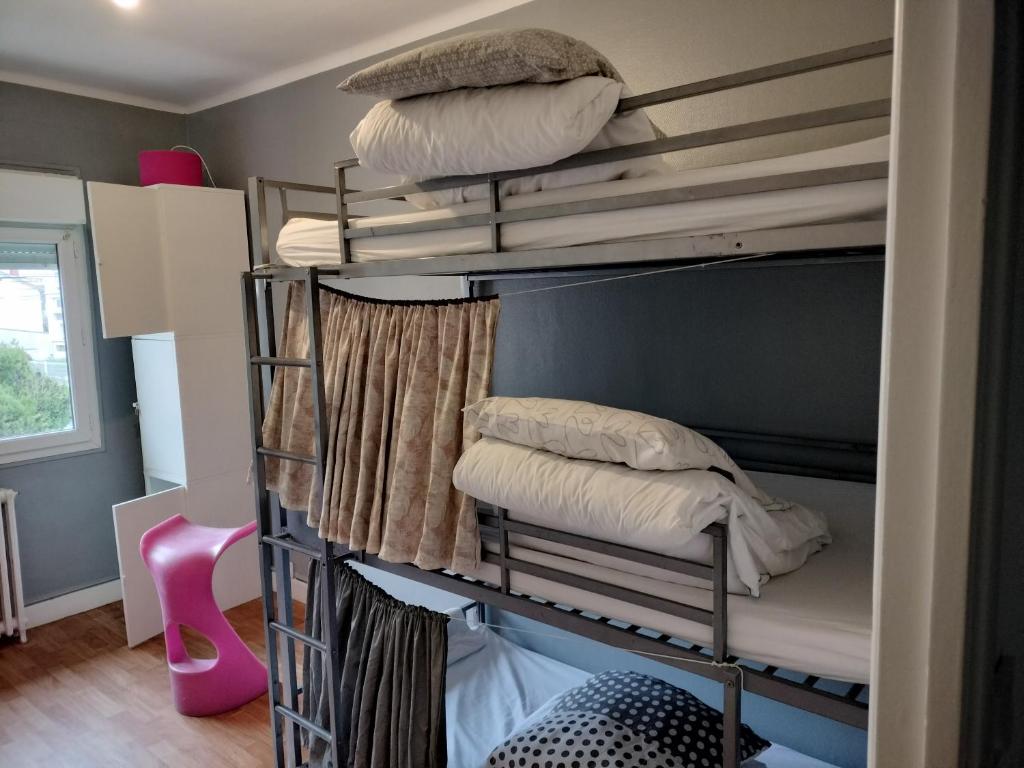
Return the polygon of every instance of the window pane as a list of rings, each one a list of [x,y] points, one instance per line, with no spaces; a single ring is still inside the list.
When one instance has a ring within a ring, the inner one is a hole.
[[[61,289],[56,246],[52,244],[0,242],[0,439],[6,439],[74,430],[74,420]]]

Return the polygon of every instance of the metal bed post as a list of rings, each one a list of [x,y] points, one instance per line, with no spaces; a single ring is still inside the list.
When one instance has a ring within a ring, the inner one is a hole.
[[[336,163],[335,168],[335,188],[340,255],[342,263],[347,264],[351,262],[351,246],[346,236],[346,231],[348,227],[348,206],[344,196],[348,193],[346,182],[346,163]]]
[[[728,610],[728,525],[719,525],[707,530],[713,538],[713,659],[718,664],[726,664],[733,660],[728,655]],[[739,743],[741,719],[742,677],[739,669],[730,669],[723,681],[723,768],[739,768],[741,752]]]
[[[489,219],[491,246],[491,252],[496,253],[501,252],[502,248],[501,243],[501,223],[498,218],[498,214],[500,210],[500,181],[491,179],[488,183]]]
[[[499,507],[495,507],[498,523],[500,584],[502,593],[506,595],[510,594],[510,571],[508,562],[510,557],[508,532],[506,524],[508,518],[506,509]]]
[[[723,683],[723,768],[739,768],[741,759],[740,740],[742,687],[742,674],[737,668],[729,671],[727,679]]]
[[[291,557],[288,549],[278,549],[262,542],[263,534],[274,534],[286,526],[286,512],[270,497],[266,488],[265,467],[258,451],[262,446],[262,423],[266,399],[272,384],[272,365],[267,363],[250,366],[250,411],[253,434],[253,450],[254,484],[260,510],[266,509],[266,525],[260,529],[261,551],[266,548],[278,580],[275,588],[276,612],[265,604],[269,641],[273,638],[275,655],[279,650],[272,626],[280,616],[280,624],[291,628],[294,619],[291,589]],[[261,295],[255,290],[255,282],[250,275],[243,277],[243,305],[246,311],[247,353],[251,362],[261,349],[267,351],[262,360],[275,360],[276,345],[272,285],[266,282]],[[250,259],[251,265],[269,263],[270,244],[267,223],[266,187],[263,177],[249,179],[249,202],[256,207],[250,213],[253,248]],[[295,640],[285,635],[284,646],[283,695],[279,695],[280,703],[292,710],[298,710],[299,685],[297,681]],[[294,766],[301,762],[301,733],[294,721],[289,730],[290,752]],[[286,189],[280,190],[282,210],[287,211]],[[279,732],[279,723],[275,722],[275,739]],[[275,662],[273,673],[277,675],[280,671]],[[265,602],[271,596],[264,590]],[[260,323],[260,309],[265,323]]]
[[[708,531],[713,538],[713,648],[714,660],[718,663],[725,663],[727,659],[727,629],[728,625],[727,608],[728,583],[727,568],[727,556],[728,530],[726,525],[712,528]]]

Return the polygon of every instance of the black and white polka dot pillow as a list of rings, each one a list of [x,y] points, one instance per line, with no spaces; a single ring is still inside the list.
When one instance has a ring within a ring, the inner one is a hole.
[[[585,712],[565,712],[550,715],[534,725],[514,735],[491,753],[487,765],[505,768],[595,768],[599,767],[618,768],[684,768],[683,764],[655,744],[648,741],[631,729],[603,716]]]
[[[713,768],[722,764],[722,715],[686,691],[649,676],[631,672],[606,672],[591,678],[587,683],[566,693],[555,705],[547,717],[513,736],[492,752],[488,764],[497,768],[637,768]],[[740,753],[743,760],[756,756],[771,745],[744,725],[741,730]]]

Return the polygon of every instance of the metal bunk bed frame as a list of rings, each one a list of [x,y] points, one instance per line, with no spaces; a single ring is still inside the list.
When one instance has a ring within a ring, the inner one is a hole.
[[[359,163],[350,160],[335,163],[336,187],[250,178],[249,197],[253,268],[241,278],[250,376],[250,412],[261,575],[275,763],[278,768],[302,765],[301,730],[328,741],[334,766],[343,765],[336,738],[340,731],[340,649],[336,646],[337,619],[330,610],[323,618],[325,643],[314,639],[293,627],[290,554],[300,553],[325,565],[351,559],[577,634],[642,654],[652,654],[669,665],[723,684],[723,766],[738,768],[741,695],[744,690],[859,728],[867,728],[867,692],[864,685],[823,683],[814,675],[793,676],[776,668],[738,659],[728,654],[726,567],[728,527],[717,522],[704,531],[713,537],[713,563],[706,565],[512,520],[505,510],[478,504],[483,561],[499,567],[499,585],[447,571],[425,571],[410,565],[393,563],[322,540],[313,548],[289,534],[284,514],[267,490],[264,460],[266,456],[311,464],[322,483],[328,435],[318,286],[323,279],[391,275],[462,275],[468,277],[513,272],[523,276],[584,267],[634,266],[691,261],[709,264],[739,254],[810,252],[811,260],[881,258],[885,221],[871,221],[512,252],[501,249],[501,228],[504,223],[887,177],[887,163],[874,163],[507,211],[500,211],[498,185],[504,179],[787,132],[888,116],[891,103],[886,99],[703,131],[577,155],[543,168],[438,179],[368,191],[348,190],[345,172]],[[707,579],[713,590],[712,610],[640,593],[513,557],[508,546],[510,534],[551,541]],[[637,604],[710,626],[713,639],[710,648],[512,590],[510,574],[519,572]],[[273,369],[284,365],[310,369],[316,451],[309,457],[262,445],[262,422]],[[349,205],[480,183],[489,184],[489,211],[439,221],[350,229]],[[891,54],[893,40],[884,40],[622,99],[619,112],[763,82]],[[338,221],[341,260],[336,268],[272,266],[267,213],[267,190],[278,189],[284,222],[296,216]],[[353,263],[349,243],[359,238],[482,225],[490,226],[491,248],[489,253]],[[272,291],[273,281],[304,282],[310,357],[292,360],[276,356]],[[330,682],[328,729],[310,721],[300,714],[295,644],[322,655]],[[288,192],[332,194],[337,213],[290,209]],[[322,568],[322,605],[333,606],[337,588],[333,568]]]

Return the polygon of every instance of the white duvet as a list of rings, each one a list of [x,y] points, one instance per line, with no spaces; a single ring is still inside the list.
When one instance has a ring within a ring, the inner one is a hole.
[[[799,505],[780,502],[764,507],[718,473],[700,470],[666,471],[637,470],[621,465],[567,458],[556,454],[485,437],[473,445],[459,460],[452,477],[455,487],[473,497],[506,508],[513,519],[707,564],[712,562],[712,538],[701,532],[712,522],[726,522],[729,527],[729,592],[759,596],[761,586],[771,577],[794,570],[831,540],[824,516]],[[651,576],[627,561],[617,560],[611,567]]]

